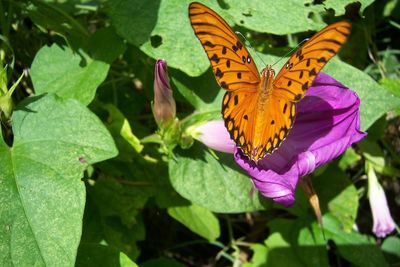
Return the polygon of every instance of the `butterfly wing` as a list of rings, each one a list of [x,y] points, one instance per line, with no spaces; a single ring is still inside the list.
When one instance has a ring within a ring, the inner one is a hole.
[[[226,127],[231,137],[241,149],[245,155],[250,155],[250,151],[252,150],[252,141],[254,137],[255,120],[256,116],[257,99],[254,95],[254,90],[242,89],[244,90],[229,91],[225,93],[222,105],[222,112]]]
[[[260,77],[256,66],[250,54],[243,44],[238,38],[231,28],[219,15],[209,8],[199,3],[194,2],[189,5],[189,16],[192,27],[197,37],[200,41],[211,63],[216,79],[220,86],[227,91],[223,99],[222,108],[223,117],[225,121],[225,125],[229,132],[231,137],[242,149],[247,146],[252,137],[252,128],[254,125],[254,112],[256,107]]]
[[[189,5],[189,16],[192,27],[197,37],[200,41],[210,61],[217,81],[221,87],[229,91],[241,89],[252,89],[256,90],[260,79],[259,73],[253,60],[249,53],[237,36],[230,27],[219,15],[209,8],[199,3],[195,2]]]
[[[275,78],[273,92],[273,98],[280,98],[287,99],[287,101],[296,102],[303,98],[306,91],[312,84],[316,76],[332,57],[337,54],[350,33],[351,25],[348,21],[340,21],[326,27],[317,33],[292,55]]]
[[[296,113],[296,103],[303,98],[307,90],[312,84],[316,76],[332,57],[337,54],[342,45],[346,41],[351,29],[351,24],[346,21],[341,21],[330,25],[318,32],[292,55],[276,77],[270,89],[271,93],[266,101],[269,108],[263,113],[264,120],[256,122],[257,127],[262,128],[262,134],[257,134],[253,141],[254,145],[252,159],[256,161],[262,158],[267,154],[271,153],[278,148],[287,135],[293,125]]]

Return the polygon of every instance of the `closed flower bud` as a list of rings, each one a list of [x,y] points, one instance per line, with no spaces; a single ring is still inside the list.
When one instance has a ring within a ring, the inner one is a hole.
[[[156,121],[159,126],[165,126],[171,123],[175,119],[176,111],[176,105],[170,85],[169,80],[167,69],[167,65],[166,61],[162,60],[157,60],[155,67],[154,90],[154,95],[153,110],[154,116]]]

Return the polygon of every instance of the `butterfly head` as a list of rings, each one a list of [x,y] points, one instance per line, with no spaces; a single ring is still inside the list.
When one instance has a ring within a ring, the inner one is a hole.
[[[273,68],[272,69],[272,65],[268,65],[262,70],[261,75],[261,77],[263,77],[267,79],[270,79],[275,77],[275,72]]]

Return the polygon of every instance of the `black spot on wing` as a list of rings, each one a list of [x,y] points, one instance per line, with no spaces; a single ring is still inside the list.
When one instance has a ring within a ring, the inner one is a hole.
[[[218,67],[215,74],[215,75],[220,78],[222,78],[224,74]]]
[[[222,50],[222,54],[225,55],[227,52],[227,50],[225,46],[224,46]]]
[[[309,88],[309,84],[308,81],[306,82],[302,85],[302,90],[304,91],[308,89]]]
[[[239,100],[238,97],[238,95],[235,95],[234,98],[234,105],[237,105]]]
[[[220,59],[219,58],[216,54],[212,54],[214,55],[210,58],[210,60],[215,62],[218,63]]]
[[[226,82],[222,81],[220,84],[221,87],[225,89],[229,89],[228,83],[227,85]]]
[[[207,41],[203,43],[203,46],[210,47],[210,48],[214,48],[216,46],[214,44],[209,41]]]

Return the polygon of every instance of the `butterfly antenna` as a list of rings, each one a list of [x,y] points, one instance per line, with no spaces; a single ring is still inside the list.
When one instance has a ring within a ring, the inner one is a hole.
[[[251,44],[244,35],[240,32],[239,31],[235,31],[236,34],[241,36],[245,41],[246,46],[250,47],[261,61],[263,62],[265,66],[267,65],[259,55],[257,51],[251,46]]]
[[[304,40],[300,42],[297,46],[293,48],[283,56],[277,61],[273,64],[271,65],[273,66],[277,64],[279,62],[284,58],[289,55],[293,53],[293,51],[294,51],[304,43],[308,41],[309,39],[310,38],[305,38]]]

